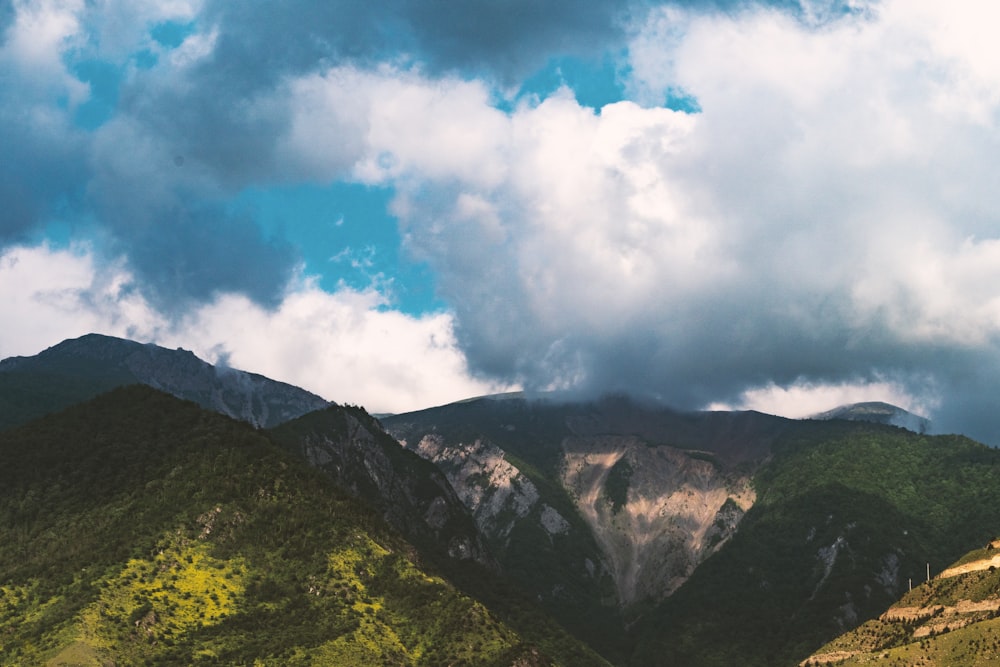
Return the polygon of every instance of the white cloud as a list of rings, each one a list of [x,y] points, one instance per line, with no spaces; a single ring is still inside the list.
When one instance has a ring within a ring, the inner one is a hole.
[[[0,70],[18,73],[17,85],[24,91],[31,91],[32,95],[43,98],[53,94],[65,94],[71,104],[77,104],[85,100],[89,94],[89,87],[76,79],[68,72],[62,57],[66,50],[82,38],[80,16],[84,7],[83,0],[14,0],[14,19],[4,33],[2,46],[0,50]]]
[[[189,315],[171,337],[188,341],[185,346],[212,361],[225,354],[232,366],[296,384],[337,402],[359,404],[374,412],[401,412],[508,389],[502,385],[474,380],[469,375],[464,358],[455,345],[451,316],[441,313],[415,317],[384,308],[383,297],[372,291],[360,292],[344,288],[334,294],[326,293],[307,280],[289,293],[275,312],[268,312],[241,296],[227,295]]]
[[[295,384],[337,402],[358,404],[374,412],[401,412],[510,388],[470,378],[464,357],[456,347],[450,314],[441,313],[415,317],[387,309],[378,293],[343,289],[333,294],[322,291],[307,279],[294,285],[276,310],[269,312],[241,296],[223,295],[172,323],[151,308],[132,286],[131,276],[119,265],[101,266],[85,246],[64,250],[44,246],[8,248],[0,257],[0,302],[5,306],[5,325],[0,332],[0,357],[32,355],[67,338],[95,332],[188,349],[212,363],[225,356],[231,366]]]
[[[343,66],[290,80],[278,95],[288,106],[292,115],[290,128],[281,146],[286,169],[310,178],[333,179],[350,175],[363,182],[380,183],[417,173],[421,178],[448,179],[458,174],[482,184],[496,183],[503,175],[503,145],[507,124],[503,113],[490,107],[489,90],[481,83],[448,78],[436,80],[421,77],[418,72],[402,71],[386,66],[372,71]]]
[[[42,245],[33,247],[16,246],[5,249],[0,256],[0,303],[4,303],[5,323],[0,334],[0,357],[32,355],[63,340],[94,332],[127,337],[132,336],[147,337],[164,323],[137,293],[129,288],[128,275],[117,265],[102,266],[85,245],[62,250]]]
[[[774,383],[744,391],[737,402],[731,403],[714,403],[707,406],[707,410],[750,410],[797,419],[810,417],[840,406],[869,401],[887,402],[921,416],[931,413],[940,400],[930,392],[916,396],[899,383],[881,380],[867,382],[863,381],[826,384],[805,381],[794,383],[786,387],[779,387]]]
[[[908,384],[937,372],[951,391],[969,366],[993,367],[1000,333],[1000,241],[994,221],[1000,198],[995,182],[1000,73],[980,3],[939,4],[889,0],[844,16],[816,9],[803,21],[771,9],[750,6],[733,14],[660,9],[636,30],[630,50],[631,90],[646,107],[625,101],[594,112],[577,104],[567,90],[503,116],[477,82],[429,79],[414,71],[337,69],[292,83],[293,98],[305,101],[286,149],[330,179],[347,173],[396,186],[395,206],[410,249],[437,271],[442,292],[457,309],[457,336],[476,368],[543,387],[566,378],[596,386],[654,393],[693,408],[724,395],[786,406],[865,397],[919,403],[924,393]],[[696,97],[702,112],[690,115],[653,107],[678,89]],[[882,372],[907,379],[892,385],[854,380]],[[354,129],[344,151],[344,128]]]

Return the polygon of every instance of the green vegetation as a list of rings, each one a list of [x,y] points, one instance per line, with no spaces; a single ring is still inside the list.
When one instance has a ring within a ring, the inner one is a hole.
[[[600,570],[602,555],[590,529],[559,480],[563,439],[571,433],[565,422],[580,410],[578,406],[518,399],[479,399],[381,420],[394,436],[415,441],[432,430],[449,444],[470,443],[480,440],[495,444],[503,450],[505,459],[531,481],[539,492],[540,501],[533,510],[537,515],[544,503],[557,510],[570,524],[570,531],[553,535],[542,528],[537,516],[530,515],[529,520],[517,521],[509,534],[487,537],[508,581],[528,592],[562,625],[610,660],[622,663],[630,652],[621,615],[616,606],[616,593],[611,576]],[[593,572],[585,565],[589,559]]]
[[[618,513],[623,506],[627,503],[628,490],[633,470],[627,459],[623,456],[614,464],[608,473],[604,488],[608,498],[611,503],[613,512]]]
[[[922,581],[926,562],[937,572],[973,545],[984,544],[1000,532],[1000,516],[994,511],[1000,500],[1000,452],[961,437],[917,435],[897,428],[871,424],[839,422],[806,422],[790,430],[775,444],[773,460],[755,476],[759,502],[746,514],[734,539],[696,571],[689,581],[636,629],[638,644],[633,664],[731,665],[794,665],[844,629],[879,615],[906,589],[907,580]]]
[[[11,428],[96,396],[115,387],[136,382],[133,378],[123,373],[104,371],[99,373],[88,370],[84,373],[77,373],[75,367],[62,371],[23,372],[19,370],[0,372],[0,430]]]
[[[510,593],[494,593],[501,616],[418,564],[414,548],[395,535],[367,506],[337,490],[329,479],[248,426],[143,387],[128,387],[0,435],[0,526],[4,526],[0,555],[0,664],[289,665],[509,665],[578,664],[603,665],[600,659]],[[537,627],[537,634],[527,640],[515,627]],[[456,576],[472,579],[477,569]]]
[[[830,642],[812,656],[805,664],[861,665],[878,660],[884,664],[973,667],[1000,663],[1000,571],[988,566],[995,552],[991,549],[979,549],[967,554],[951,567],[976,563],[982,568],[945,578],[936,578],[909,591],[880,618],[870,621]]]

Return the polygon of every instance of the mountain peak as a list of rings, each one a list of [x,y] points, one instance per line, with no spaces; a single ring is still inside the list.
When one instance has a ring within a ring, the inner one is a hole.
[[[816,420],[824,420],[839,419],[851,421],[862,421],[897,426],[919,433],[927,433],[930,429],[931,424],[927,418],[917,415],[897,406],[884,402],[872,401],[843,405],[828,411],[814,415],[810,418]]]
[[[155,345],[93,333],[64,341],[30,357],[14,357],[0,361],[0,404],[15,402],[24,407],[11,420],[0,414],[0,428],[5,422],[18,423],[91,397],[122,385],[143,384],[197,403],[203,407],[252,424],[257,427],[269,427],[329,405],[328,401],[303,389],[256,374],[225,367],[219,368],[197,357],[193,352],[179,348],[174,350]],[[14,382],[13,375],[34,377],[30,385],[37,395],[25,396],[24,382]]]

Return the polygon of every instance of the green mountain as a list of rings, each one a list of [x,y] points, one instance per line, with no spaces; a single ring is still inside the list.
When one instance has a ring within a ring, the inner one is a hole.
[[[792,665],[838,634],[878,615],[907,588],[909,580],[920,581],[929,562],[935,570],[1000,532],[1000,516],[992,510],[1000,500],[1000,452],[959,436],[927,436],[892,427],[852,422],[803,422],[775,443],[771,460],[754,477],[758,500],[745,516],[731,542],[703,564],[676,594],[667,600],[637,628],[636,664],[657,664],[659,660],[690,665]]]
[[[336,406],[288,385],[206,364],[189,353],[89,335],[30,357],[0,361],[0,532],[0,664],[285,664],[606,664],[594,651],[622,666],[795,665],[844,632],[872,622],[914,583],[1000,533],[1000,452],[959,436],[928,436],[891,425],[903,412],[883,404],[863,404],[825,415],[834,419],[794,421],[752,412],[685,413],[615,395],[587,403],[513,396],[484,398],[376,420],[360,408]],[[986,613],[988,570],[974,596],[944,602],[907,600],[910,607],[944,609],[932,636],[962,632],[952,615]],[[851,639],[812,659],[867,661],[875,650],[902,650],[910,644]],[[138,382],[196,401],[215,414],[141,386],[123,389],[26,424],[30,416],[46,414],[113,387]]]
[[[494,592],[500,616],[454,587],[365,504],[339,490],[328,476],[249,426],[146,387],[125,387],[0,435],[0,664],[9,665],[250,665],[596,665],[604,663],[515,595]],[[487,588],[492,580],[489,571],[467,563]]]
[[[212,366],[185,350],[171,350],[157,346],[95,334],[65,341],[31,357],[12,357],[0,361],[0,431],[90,398],[116,387],[132,384],[144,384],[196,403],[208,409],[266,428],[324,407],[330,403],[300,388],[236,369]]]
[[[913,665],[965,667],[1000,664],[1000,570],[1000,540],[994,540],[984,547],[971,552],[932,579],[917,585],[877,618],[869,621],[829,643],[801,663],[805,666],[820,665],[859,665],[877,662],[889,665]]]
[[[540,598],[559,620],[623,665],[794,665],[835,636],[878,615],[924,572],[927,562],[938,568],[1000,532],[1000,517],[990,509],[1000,500],[1000,452],[958,436],[929,436],[888,425],[856,421],[791,421],[754,413],[681,413],[616,397],[586,404],[510,399],[469,401],[382,420],[389,431],[414,451],[439,464],[472,513],[507,574]],[[597,617],[606,625],[604,634],[588,623]]]

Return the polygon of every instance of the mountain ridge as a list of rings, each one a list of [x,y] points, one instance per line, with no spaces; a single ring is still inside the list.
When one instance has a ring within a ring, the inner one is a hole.
[[[79,338],[66,340],[33,356],[11,357],[0,361],[0,405],[19,410],[0,423],[0,428],[10,426],[89,398],[118,386],[136,383],[150,386],[259,427],[269,427],[329,405],[329,401],[296,386],[244,371],[211,365],[185,349],[172,350],[150,343],[144,343],[98,334],[88,334]]]
[[[756,412],[685,412],[616,394],[585,403],[515,395],[471,399],[377,420],[359,408],[329,404],[261,432],[297,459],[308,462],[406,536],[419,552],[476,591],[481,564],[531,596],[561,623],[617,664],[704,667],[733,664],[764,666],[798,663],[840,632],[881,614],[919,565],[950,560],[989,534],[1000,534],[1000,520],[978,505],[1000,502],[1000,458],[994,450],[957,436],[930,436],[856,416],[895,414],[897,407],[878,403],[847,406],[849,419],[792,420]],[[95,336],[72,340],[54,352],[0,362],[0,425],[10,407],[4,398],[44,396],[63,386],[55,398],[71,402],[87,391],[136,379],[132,368],[157,367],[149,358],[160,354],[171,367],[156,382],[190,388],[199,373],[226,374],[186,352]],[[98,348],[96,354],[68,354],[74,346]],[[136,360],[121,365],[121,347]],[[212,408],[210,391],[199,396]]]
[[[973,667],[1000,662],[1000,573],[996,570],[1000,564],[1000,540],[994,539],[981,548],[968,553],[943,571],[911,588],[876,619],[871,620],[831,641],[800,663],[800,667],[834,664],[846,666],[868,664],[877,660],[934,666]]]

